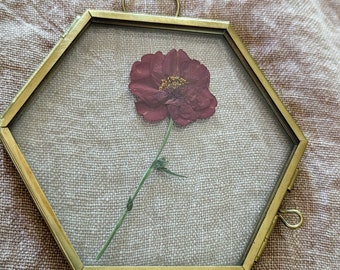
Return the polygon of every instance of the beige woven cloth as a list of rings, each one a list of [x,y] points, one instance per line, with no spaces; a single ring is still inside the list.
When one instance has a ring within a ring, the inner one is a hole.
[[[300,165],[301,172],[294,189],[285,199],[283,207],[300,209],[305,215],[306,221],[302,230],[290,231],[281,224],[277,225],[261,260],[253,268],[259,269],[335,269],[340,265],[339,224],[339,131],[340,121],[339,117],[340,27],[339,18],[340,6],[335,2],[317,2],[282,3],[272,2],[255,4],[247,1],[216,2],[183,3],[181,16],[228,20],[232,22],[239,34],[288,109],[301,127],[310,143],[306,153]],[[1,85],[0,111],[4,110],[18,91],[74,18],[88,8],[120,10],[119,3],[108,4],[103,1],[95,4],[84,1],[64,2],[56,1],[52,3],[0,3]],[[168,197],[174,193],[183,198],[191,195],[187,185],[177,179],[153,178],[143,194],[143,210],[135,209],[129,224],[139,223],[139,228],[132,232],[126,226],[123,233],[130,233],[133,239],[150,233],[151,228],[162,241],[175,241],[186,236],[198,250],[181,259],[180,253],[185,246],[177,246],[177,252],[171,253],[162,245],[163,253],[158,249],[159,260],[166,264],[220,264],[237,262],[250,230],[263,203],[256,194],[264,196],[271,190],[273,183],[265,184],[265,189],[259,188],[252,199],[254,210],[250,205],[244,215],[255,214],[239,223],[228,220],[208,220],[215,215],[203,216],[201,206],[191,211],[187,225],[205,228],[216,237],[205,242],[201,232],[193,231],[192,235],[199,233],[201,241],[197,243],[187,235],[182,235],[188,228],[168,226],[168,230],[177,231],[178,239],[157,232],[156,216],[162,221],[162,209],[170,204],[172,209],[183,210],[179,202]],[[1,187],[0,266],[6,269],[70,269],[53,239],[18,175],[9,157],[1,145]],[[212,75],[211,87],[215,89],[220,109],[212,119],[173,133],[175,138],[184,145],[173,142],[169,145],[171,161],[188,154],[192,163],[199,161],[196,151],[208,153],[213,150],[204,138],[213,125],[226,135],[220,144],[234,143],[234,147],[222,149],[238,152],[233,137],[239,138],[240,134],[228,134],[219,120],[228,117],[233,120],[226,108],[240,106],[244,109],[244,98],[263,109],[263,113],[253,115],[261,122],[254,126],[251,122],[245,125],[254,136],[260,129],[280,140],[280,144],[269,141],[267,147],[276,151],[267,158],[273,161],[269,171],[257,171],[263,181],[275,178],[286,155],[287,142],[277,126],[268,120],[268,113],[255,95],[245,85],[248,94],[236,104],[230,101],[231,92],[224,93],[221,89],[219,73],[221,66],[213,63],[206,53],[193,45],[208,41],[203,37],[196,40],[181,38],[175,46],[184,46],[208,67]],[[66,229],[75,227],[78,234],[91,230],[100,231],[101,237],[112,224],[111,219],[103,220],[103,213],[115,212],[110,205],[101,208],[94,225],[88,225],[91,221],[85,214],[93,208],[104,205],[114,197],[119,201],[129,194],[127,179],[131,176],[123,170],[126,161],[132,160],[123,148],[110,141],[108,146],[119,156],[118,163],[110,167],[110,160],[100,158],[107,149],[96,148],[97,153],[89,153],[93,149],[75,148],[74,157],[66,160],[63,166],[91,166],[89,159],[96,159],[96,163],[108,165],[99,169],[104,176],[102,185],[84,185],[87,190],[75,188],[72,193],[85,198],[95,186],[105,193],[110,183],[105,184],[105,174],[108,182],[113,171],[122,173],[118,179],[126,180],[116,190],[96,201],[92,200],[82,205],[87,211],[71,213],[66,205],[76,198],[65,197],[67,204],[55,209]],[[102,133],[87,133],[88,137],[96,136],[102,141],[107,139],[107,131],[112,132],[115,127],[120,137],[115,137],[118,143],[130,136],[136,142],[146,136],[153,136],[144,149],[156,149],[159,144],[159,136],[165,128],[165,122],[151,126],[140,121],[141,128],[146,135],[133,133],[136,115],[131,114],[133,107],[119,106],[132,97],[125,91],[116,96],[108,95],[100,104],[106,108],[103,119],[114,114],[116,122],[128,123],[123,131],[104,121],[99,123],[85,113],[82,102],[83,95],[73,91],[71,97],[57,96],[58,90],[51,82],[51,91],[39,98],[35,104],[55,99],[63,106],[68,107],[67,100],[78,101],[76,111],[84,123],[72,123],[72,119],[67,119],[70,126],[81,126],[88,122],[87,130],[100,129]],[[241,248],[229,247],[225,251],[232,256],[223,257],[223,252],[215,254],[211,262],[200,255],[200,248],[215,242],[222,250],[223,237],[231,237],[229,230],[221,231],[226,223],[235,230],[240,227],[240,235],[234,235],[233,243],[240,239]],[[100,85],[100,98],[113,85],[127,85],[126,74],[134,60],[144,53],[143,49],[131,45],[135,50],[124,58],[126,65],[119,70],[114,70],[117,79]],[[174,11],[174,5],[171,0],[160,3],[129,2],[129,8],[142,12],[171,15]],[[226,190],[214,189],[219,182],[208,184],[198,169],[196,181],[189,182],[193,190],[212,196],[204,198],[210,202],[216,197],[225,194]],[[87,142],[87,137],[77,138],[74,131],[66,127],[57,128],[45,115],[41,114],[38,121],[49,123],[50,138],[62,143],[66,137]],[[77,235],[70,235],[80,256],[86,258],[97,235],[86,234],[85,241]],[[61,173],[56,165],[37,161],[32,166],[36,174],[45,177],[48,170],[51,175]],[[59,185],[46,176],[41,184],[54,187],[59,193],[47,194],[52,202],[64,195]],[[146,161],[150,161],[154,154],[148,150],[147,156],[136,160],[141,164],[131,164],[130,168],[137,178]],[[200,151],[196,149],[181,151],[187,144],[188,134],[194,134],[200,142]],[[244,175],[242,179],[244,189],[238,189],[240,197],[251,194],[245,191],[255,186]],[[207,169],[201,168],[205,174],[212,176],[216,172],[212,157],[207,155]],[[140,253],[130,264],[144,260],[143,264],[158,264],[146,254]],[[22,120],[23,125],[15,127],[19,138],[23,128],[27,130],[30,117],[29,109]],[[74,172],[72,184],[80,175],[90,178],[93,172],[81,170]],[[23,140],[22,145],[28,155],[38,133],[26,144]],[[167,211],[168,215],[184,220],[188,217],[183,213]],[[141,225],[138,211],[153,216]],[[244,160],[253,169],[261,166],[245,155]],[[81,76],[88,71],[88,66],[83,64],[74,76]],[[159,37],[163,51],[171,49],[163,37]],[[228,170],[220,174],[228,173],[231,178],[238,176],[239,170]],[[54,112],[57,120],[65,108],[60,107]],[[236,215],[231,209],[241,206],[234,204],[225,217]],[[63,70],[70,70],[73,61],[66,62]],[[123,256],[118,256],[115,264],[124,264]],[[88,55],[87,64],[99,57]],[[120,250],[121,254],[129,250],[129,243]],[[215,235],[210,228],[210,224],[217,224]],[[258,145],[254,152],[259,154],[264,146]],[[231,79],[232,87],[240,87],[239,83]],[[115,115],[115,110],[124,111],[124,116]],[[106,53],[105,43],[100,43],[100,49]],[[130,153],[134,155],[144,153],[140,149]],[[175,168],[182,170],[189,168],[186,164]],[[159,185],[169,193],[159,193]],[[196,225],[197,217],[206,222]],[[227,199],[221,203],[230,203],[236,200]],[[216,41],[208,47],[222,45]],[[93,34],[99,34],[103,29],[96,29]],[[86,220],[85,224],[78,222],[78,218]],[[92,48],[80,47],[79,52]],[[79,214],[77,218],[69,218],[73,214]],[[145,250],[145,245],[140,245],[140,251]],[[210,139],[219,139],[218,133]],[[95,97],[96,91],[88,92]],[[90,215],[96,217],[97,210]],[[217,215],[219,208],[213,208]],[[155,49],[149,44],[148,50]],[[174,254],[167,258],[164,254]]]

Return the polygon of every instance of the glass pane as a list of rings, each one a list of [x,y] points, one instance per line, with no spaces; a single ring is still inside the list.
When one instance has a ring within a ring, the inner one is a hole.
[[[73,245],[85,265],[241,265],[243,255],[294,146],[268,105],[222,36],[207,34],[145,29],[111,25],[91,24],[42,83],[10,127],[14,136]],[[163,154],[169,161],[168,167],[178,173],[186,175],[184,179],[155,171],[144,185],[125,221],[100,261],[95,261],[96,254],[109,235],[143,173],[153,160],[165,134],[168,120],[155,123],[147,123],[136,113],[133,96],[128,89],[132,64],[146,54],[160,51],[165,54],[172,49],[183,49],[191,58],[196,59],[206,66],[210,72],[210,90],[218,100],[217,112],[209,119],[197,121],[183,128],[174,127]]]

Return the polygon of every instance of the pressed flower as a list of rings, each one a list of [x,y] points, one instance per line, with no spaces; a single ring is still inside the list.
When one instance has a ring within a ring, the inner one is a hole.
[[[174,124],[184,126],[197,120],[208,118],[214,114],[217,103],[217,99],[209,92],[210,74],[207,68],[197,60],[191,60],[183,50],[178,50],[173,49],[168,54],[164,55],[160,52],[144,55],[141,60],[134,63],[130,75],[131,81],[129,85],[130,90],[137,98],[135,105],[137,112],[141,115],[148,121],[159,121],[169,117],[169,122],[165,136],[154,160],[142,176],[133,194],[128,199],[125,209],[116,223],[109,237],[100,250],[96,258],[98,261],[110,244],[114,236],[122,224],[128,212],[132,210],[134,201],[144,183],[154,170],[157,170],[178,177],[186,177],[171,171],[166,167],[168,162],[165,158],[160,156],[167,142]]]
[[[146,54],[138,61],[133,64],[130,75],[131,81],[129,85],[129,89],[136,97],[135,107],[138,113],[143,116],[146,121],[159,121],[168,117],[172,118],[177,125],[184,126],[199,119],[204,119],[208,118],[214,114],[217,103],[215,96],[209,91],[210,78],[210,74],[207,68],[197,60],[190,59],[188,55],[182,50],[176,50],[174,49],[165,55],[159,51],[154,54]]]

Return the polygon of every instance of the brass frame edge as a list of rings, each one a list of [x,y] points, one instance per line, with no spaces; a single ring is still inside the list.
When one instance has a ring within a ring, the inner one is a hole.
[[[233,41],[238,48],[240,52],[260,82],[272,101],[294,133],[294,134],[300,142],[304,141],[308,142],[307,141],[300,128],[297,124],[284,105],[278,95],[264,75],[258,66],[258,65],[254,59],[250,54],[248,50],[241,39],[236,32],[231,24],[227,27],[227,31]]]
[[[29,165],[26,160],[21,151],[10,131],[8,127],[0,127],[0,138],[4,145],[11,158],[21,177],[33,200],[39,211],[43,217],[45,221],[56,241],[58,245],[70,263],[73,269],[81,269],[83,265],[73,246],[67,236],[63,228],[55,214],[52,208]]]
[[[223,21],[204,19],[197,19],[186,17],[161,16],[157,15],[141,14],[107,11],[105,10],[93,10],[89,9],[88,11],[93,18],[100,19],[106,19],[120,21],[118,20],[132,22],[136,23],[145,22],[152,24],[162,25],[178,25],[183,28],[187,26],[198,28],[204,28],[219,29],[222,31],[226,29],[230,23],[227,21]],[[182,30],[181,28],[177,30]]]
[[[268,238],[271,232],[270,228],[273,222],[277,217],[279,209],[284,198],[287,192],[291,182],[291,180],[295,173],[299,162],[301,158],[306,147],[305,141],[301,141],[298,145],[294,152],[292,157],[286,169],[279,186],[272,201],[269,203],[269,207],[261,225],[256,235],[245,259],[243,265],[245,269],[250,269],[254,263],[259,258],[258,254],[264,241]]]
[[[91,17],[89,13],[85,12],[69,29],[67,29],[66,33],[57,43],[51,51],[46,57],[37,69],[31,76],[27,82],[22,88],[2,115],[0,121],[1,121],[0,125],[3,127],[8,126],[10,122],[28,99],[37,87],[52,68],[64,53],[72,42],[76,39],[79,34],[84,28],[86,24],[90,21]]]
[[[273,230],[276,224],[278,219],[278,215],[275,215],[275,216],[271,224],[270,225],[269,229],[261,246],[258,252],[257,253],[255,258],[255,262],[257,262],[262,255],[263,252],[267,244],[269,237]]]
[[[225,36],[227,40],[235,50],[235,46],[238,51],[239,58],[243,64],[249,65],[249,67],[245,66],[246,70],[250,71],[249,75],[260,83],[265,92],[279,114],[277,119],[285,126],[286,124],[296,138],[295,148],[285,170],[280,183],[271,202],[268,202],[268,208],[248,251],[243,262],[243,267],[246,269],[251,269],[252,265],[259,259],[266,245],[268,238],[272,231],[277,220],[277,214],[284,197],[291,186],[295,176],[300,161],[307,145],[307,140],[298,126],[265,76],[249,52],[231,24],[226,30]],[[282,117],[285,123],[281,122],[280,117]],[[291,134],[289,130],[287,134]],[[244,59],[240,59],[241,56]],[[255,84],[259,84],[256,81]]]
[[[104,270],[154,270],[158,269],[163,270],[246,270],[241,266],[86,266],[82,269],[87,270],[99,270],[97,269]]]
[[[37,87],[65,52],[71,44],[90,21],[92,16],[86,12],[75,21],[56,44],[19,92],[14,98],[8,107],[1,116],[0,121],[0,138],[12,160],[20,175],[34,202],[45,221],[62,252],[73,269],[82,269],[83,265],[79,257],[60,223],[27,162],[20,150],[8,127],[7,127],[15,116],[26,102]]]
[[[229,22],[200,19],[169,17],[108,11],[92,10],[87,10],[65,33],[14,99],[8,108],[0,118],[0,137],[40,212],[45,220],[58,244],[73,269],[85,269],[92,270],[97,269],[110,270],[154,269],[171,270],[175,269],[184,270],[249,270],[261,254],[277,219],[277,214],[284,196],[291,185],[299,163],[307,145],[307,141],[302,132],[262,72]],[[264,217],[257,231],[253,232],[254,238],[248,249],[241,266],[122,266],[84,266],[59,221],[28,164],[15,141],[10,131],[7,127],[26,101],[72,43],[91,21],[95,22],[108,22],[107,19],[116,25],[126,25],[164,29],[181,31],[202,32],[211,34],[228,35],[232,40],[244,59],[243,62],[238,54],[239,61],[248,64],[249,68],[259,82],[280,116],[296,138],[295,142],[296,146],[294,150],[275,193],[265,212]]]

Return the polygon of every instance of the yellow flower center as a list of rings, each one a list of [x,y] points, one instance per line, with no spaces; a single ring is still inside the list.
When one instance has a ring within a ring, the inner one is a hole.
[[[161,80],[161,83],[159,87],[159,90],[173,90],[178,88],[188,83],[185,79],[178,76],[169,76],[168,78],[164,79]]]

